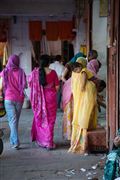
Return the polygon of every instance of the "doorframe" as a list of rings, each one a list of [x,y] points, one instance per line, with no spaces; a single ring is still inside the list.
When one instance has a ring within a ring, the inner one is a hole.
[[[92,47],[92,18],[93,4],[93,0],[88,0],[87,5],[87,32],[86,37],[87,35],[87,55],[88,53]]]
[[[107,88],[106,92],[107,96],[107,101],[106,120],[106,127],[107,125],[106,134],[106,146],[108,149],[112,149],[113,144],[113,140],[115,136],[118,129],[119,127],[120,129],[120,120],[119,122],[120,114],[120,93],[119,95],[120,87],[120,73],[118,69],[119,69],[120,65],[120,58],[119,54],[120,50],[120,40],[119,42],[120,34],[120,4],[119,0],[108,0],[109,5],[108,24],[109,25],[108,34],[109,42],[107,50]],[[92,15],[93,9],[92,4],[93,6],[93,2],[92,0],[88,0],[87,11],[88,9],[88,14],[87,21],[88,19],[87,30],[87,53],[92,47]],[[117,32],[116,41],[115,40],[115,35]],[[112,78],[112,82],[111,80]]]
[[[107,84],[107,94],[108,98],[107,105],[107,140],[109,149],[112,149],[113,145],[113,140],[116,135],[117,132],[119,127],[119,99],[119,92],[120,88],[119,84],[120,79],[119,72],[120,63],[119,62],[119,49],[120,51],[119,44],[119,30],[120,32],[119,23],[120,19],[119,14],[120,4],[119,0],[113,1],[115,0],[110,0],[109,3],[108,25],[108,36],[109,40],[108,49],[108,62],[107,75],[108,79]]]

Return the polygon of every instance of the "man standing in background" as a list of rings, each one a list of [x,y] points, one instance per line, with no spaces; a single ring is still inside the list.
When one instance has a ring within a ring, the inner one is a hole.
[[[54,62],[50,64],[49,68],[50,68],[56,71],[57,74],[60,82],[60,87],[57,95],[57,99],[58,109],[61,109],[61,103],[62,89],[62,82],[61,77],[62,79],[62,73],[63,73],[65,68],[63,64],[62,63],[62,59],[61,55],[56,55]]]

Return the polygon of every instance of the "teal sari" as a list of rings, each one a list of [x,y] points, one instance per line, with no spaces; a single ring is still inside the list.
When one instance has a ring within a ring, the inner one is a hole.
[[[107,156],[107,158],[104,169],[104,173],[103,180],[113,180],[118,177],[120,177],[120,148],[119,148],[115,150],[112,150]]]
[[[116,147],[114,146],[112,151],[107,155],[107,157],[104,169],[104,173],[103,180],[114,180],[119,177],[120,177],[120,147]],[[117,134],[119,137],[120,135],[120,128]]]

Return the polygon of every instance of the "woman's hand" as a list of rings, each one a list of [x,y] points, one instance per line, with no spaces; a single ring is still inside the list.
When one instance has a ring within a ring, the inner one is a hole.
[[[61,79],[64,83],[66,80],[65,78],[69,70],[67,69],[69,68],[65,68],[65,69],[62,75]]]
[[[86,90],[85,89],[87,81],[87,76],[86,72],[82,72],[82,76],[81,89],[82,92]]]
[[[0,91],[2,91],[3,87],[3,79],[4,78],[0,77]]]
[[[63,77],[61,77],[61,80],[64,82],[67,80]]]
[[[59,86],[57,86],[55,87],[57,92],[58,92],[59,88]]]

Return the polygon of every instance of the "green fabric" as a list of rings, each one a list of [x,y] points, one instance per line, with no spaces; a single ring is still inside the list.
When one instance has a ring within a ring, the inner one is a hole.
[[[117,135],[120,135],[120,130],[119,128]]]
[[[104,173],[103,180],[113,180],[118,177],[120,177],[120,165],[119,167],[120,161],[120,148],[116,149],[118,150],[112,150],[107,156],[107,157],[104,169]]]

